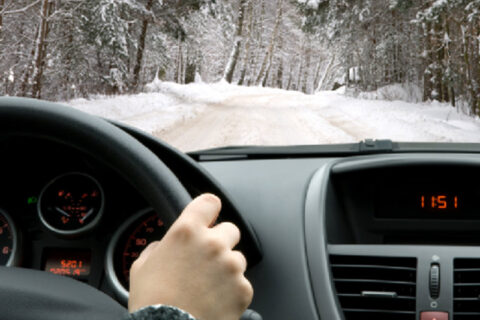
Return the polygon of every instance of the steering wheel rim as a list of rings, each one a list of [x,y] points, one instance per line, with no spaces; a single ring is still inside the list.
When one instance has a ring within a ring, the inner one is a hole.
[[[177,178],[159,158],[134,138],[110,123],[102,119],[60,104],[31,99],[7,97],[8,98],[0,98],[0,136],[7,135],[41,137],[67,145],[86,153],[110,166],[136,188],[157,212],[162,212],[162,217],[167,227],[172,224],[186,205],[191,201],[191,197]]]
[[[108,165],[134,186],[157,213],[161,212],[163,221],[168,228],[192,198],[177,178],[161,160],[137,140],[117,127],[102,119],[59,104],[43,101],[23,98],[3,97],[0,101],[0,138],[7,136],[16,136],[39,137],[67,145],[83,152]],[[34,299],[38,300],[39,292],[35,289],[35,282],[30,286],[21,280],[26,278],[45,282],[45,276],[52,286],[60,290],[59,294],[51,295],[51,300],[47,309],[52,311],[43,318],[37,313],[31,314],[31,318],[26,317],[21,319],[56,319],[52,309],[64,310],[66,303],[72,305],[70,295],[74,287],[84,295],[90,296],[89,302],[98,301],[97,307],[85,309],[108,314],[104,308],[111,308],[112,319],[118,319],[119,310],[125,310],[108,296],[93,288],[64,277],[54,276],[40,271],[21,269],[8,271],[4,268],[0,268],[0,277],[8,275],[8,279],[13,279],[7,287],[0,287],[0,297],[20,296],[12,303],[16,306],[0,304],[0,311],[2,317],[25,308],[21,300],[26,304],[31,304]],[[77,315],[62,315],[57,319],[84,319],[86,315],[84,310]],[[62,288],[69,292],[62,294]],[[20,290],[22,295],[15,295]],[[22,282],[18,286],[15,282]],[[92,313],[93,318],[98,318]],[[38,307],[43,310],[43,306]]]

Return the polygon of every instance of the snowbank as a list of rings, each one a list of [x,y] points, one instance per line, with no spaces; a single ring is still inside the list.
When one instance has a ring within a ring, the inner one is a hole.
[[[245,95],[263,95],[292,93],[293,92],[274,88],[254,87],[239,86],[234,84],[230,84],[224,80],[214,83],[203,83],[205,82],[192,83],[184,85],[172,82],[163,82],[157,79],[147,85],[148,91],[162,93],[170,97],[174,97],[181,100],[188,102],[215,104],[220,104],[226,99],[228,99],[234,96]]]
[[[363,92],[359,93],[357,97],[361,99],[375,100],[402,101],[415,103],[419,103],[423,100],[423,96],[422,89],[416,85],[412,84],[392,84],[380,88],[375,91]]]
[[[328,118],[328,113],[335,109],[334,113],[351,120],[352,124],[363,127],[366,135],[362,138],[391,139],[396,141],[411,142],[480,142],[480,120],[464,114],[448,104],[436,102],[418,103],[412,103],[401,101],[395,101],[367,100],[350,97],[333,92],[324,91],[317,94],[318,103],[314,107],[318,112],[322,112]]]
[[[98,116],[123,122],[132,126],[137,127],[149,133],[153,133],[159,130],[163,130],[173,125],[178,122],[195,117],[199,113],[203,111],[205,105],[194,103],[185,103],[174,96],[159,92],[152,92],[132,95],[108,96],[94,96],[89,99],[77,99],[69,101],[66,104],[76,109]]]

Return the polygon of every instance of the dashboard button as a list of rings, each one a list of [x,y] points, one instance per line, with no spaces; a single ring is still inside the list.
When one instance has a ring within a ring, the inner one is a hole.
[[[448,312],[434,312],[428,311],[426,312],[421,312],[421,315],[420,320],[448,320]]]

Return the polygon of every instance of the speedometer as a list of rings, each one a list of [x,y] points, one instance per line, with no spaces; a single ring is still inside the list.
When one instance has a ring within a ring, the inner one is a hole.
[[[18,250],[19,242],[18,235],[13,221],[8,214],[4,211],[0,209],[0,266],[12,266],[16,265],[18,261],[18,257],[19,249]]]
[[[128,220],[120,227],[112,238],[107,251],[106,260],[106,269],[107,277],[118,297],[126,303],[128,299],[129,279],[130,269],[133,263],[147,245],[152,242],[161,239],[167,230],[163,222],[152,209],[146,209],[137,213]]]

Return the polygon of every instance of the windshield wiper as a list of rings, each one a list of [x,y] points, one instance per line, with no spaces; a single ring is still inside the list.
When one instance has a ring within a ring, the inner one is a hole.
[[[480,153],[480,143],[462,143],[418,142],[394,142],[390,140],[374,140],[368,139],[357,143],[314,145],[274,146],[232,146],[189,152],[188,155],[198,161],[232,160],[247,159],[297,158],[346,156],[370,154],[401,153],[429,152],[442,153]]]
[[[302,157],[346,156],[351,155],[393,152],[394,144],[391,140],[374,140],[368,139],[358,143],[335,144],[315,145],[274,146],[232,146],[208,149],[199,151],[189,152],[188,155],[198,161],[230,160],[241,159],[287,158]]]

